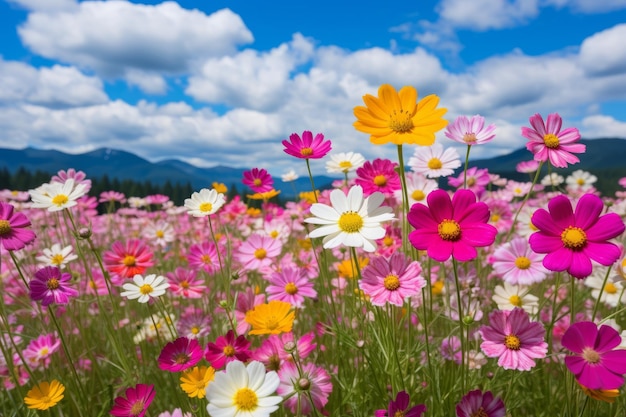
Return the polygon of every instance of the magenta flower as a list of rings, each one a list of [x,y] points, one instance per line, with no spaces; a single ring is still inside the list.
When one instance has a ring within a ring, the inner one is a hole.
[[[314,282],[309,279],[305,270],[298,268],[285,267],[281,271],[272,273],[269,279],[270,284],[266,289],[268,296],[267,300],[277,300],[287,302],[298,308],[302,307],[306,298],[313,298],[318,295],[314,288]]]
[[[543,265],[548,269],[554,271],[566,271],[571,275],[580,279],[587,277],[592,273],[592,260],[606,266],[612,265],[621,256],[621,249],[615,244],[607,241],[620,235],[625,229],[624,223],[618,214],[610,213],[600,216],[604,206],[600,197],[592,194],[586,194],[580,198],[574,212],[568,198],[562,195],[552,198],[548,204],[548,211],[541,209],[536,210],[532,217],[531,222],[539,230],[530,236],[529,243],[533,251],[547,254],[543,260]]]
[[[58,351],[61,345],[61,340],[53,334],[47,334],[45,335],[41,335],[29,343],[22,353],[25,359],[31,367],[37,367],[41,366],[47,368],[50,364],[52,355]]]
[[[47,266],[37,271],[34,278],[29,282],[30,294],[30,298],[34,301],[41,301],[42,306],[47,306],[51,304],[68,304],[70,298],[78,295],[78,291],[68,285],[72,275],[68,273],[61,273],[61,270],[55,266]]]
[[[189,267],[195,270],[201,269],[210,274],[212,274],[220,270],[220,266],[217,246],[211,242],[205,241],[198,244],[194,244],[189,247],[189,253],[187,256]]]
[[[400,178],[395,169],[397,164],[387,159],[382,159],[378,158],[371,162],[367,160],[361,167],[356,170],[357,177],[355,180],[355,185],[360,185],[363,189],[364,195],[368,196],[378,191],[387,196],[392,196],[396,190],[401,188]]]
[[[250,358],[251,352],[249,348],[251,343],[246,339],[244,335],[240,335],[236,338],[233,331],[229,330],[225,336],[219,336],[215,343],[208,343],[205,353],[205,358],[211,365],[216,370],[221,368],[230,362],[237,360],[245,362]]]
[[[585,144],[575,143],[580,140],[580,134],[577,128],[567,128],[561,132],[562,119],[558,113],[548,114],[547,126],[540,114],[536,114],[529,119],[532,128],[526,127],[522,127],[522,135],[530,141],[526,144],[526,148],[534,154],[534,160],[546,162],[548,159],[554,167],[565,168],[570,164],[579,163],[579,158],[572,153],[584,153],[586,149]]]
[[[467,393],[456,406],[456,413],[457,417],[474,417],[478,416],[485,417],[505,417],[506,413],[506,409],[504,403],[501,398],[493,396],[492,392],[488,391],[484,393],[480,390],[474,390]]]
[[[289,141],[283,139],[282,143],[285,147],[284,152],[295,157],[303,159],[319,159],[324,157],[331,149],[331,141],[324,141],[324,134],[318,133],[314,139],[311,131],[304,131],[301,138],[297,133],[290,134]]]
[[[306,363],[298,367],[292,362],[286,362],[279,373],[280,383],[277,389],[277,393],[286,399],[284,405],[289,408],[295,415],[298,411],[299,404],[301,415],[310,415],[314,409],[321,411],[328,402],[329,395],[332,391],[332,385],[331,378],[326,370],[312,363]],[[412,417],[406,414],[407,417]]]
[[[153,400],[155,395],[154,385],[138,384],[133,388],[127,388],[125,392],[126,398],[119,396],[114,400],[114,404],[110,412],[111,416],[122,417],[144,417],[150,404]]]
[[[391,400],[388,405],[388,409],[377,410],[373,413],[375,417],[392,417],[396,416],[413,417],[421,417],[426,410],[426,406],[422,404],[414,406],[409,409],[408,410],[410,397],[404,390],[397,393],[395,400]]]
[[[249,171],[244,171],[243,176],[242,183],[247,186],[256,193],[262,193],[270,191],[273,189],[273,179],[269,173],[264,169],[253,168]]]
[[[205,280],[201,278],[197,277],[197,271],[188,269],[178,266],[174,272],[169,272],[165,275],[168,279],[171,293],[184,298],[201,298],[206,290]]]
[[[433,190],[427,197],[428,205],[414,204],[407,216],[409,223],[416,229],[409,234],[409,240],[414,247],[419,250],[426,250],[430,257],[441,262],[445,261],[451,257],[459,261],[466,261],[473,260],[477,255],[476,247],[483,247],[491,245],[495,240],[497,229],[488,223],[490,214],[486,204],[482,202],[476,202],[476,195],[470,190],[461,189],[456,191],[452,199],[445,190]]]
[[[605,325],[599,327],[592,322],[585,321],[572,324],[565,333],[561,341],[562,345],[575,355],[565,356],[565,363],[567,367],[576,377],[579,383],[590,389],[600,389],[605,390],[618,389],[623,385],[626,372],[626,349],[616,349],[622,342],[620,334],[612,327]]]
[[[487,357],[498,358],[498,365],[506,369],[528,371],[536,365],[534,359],[545,358],[548,344],[544,340],[545,330],[542,324],[538,322],[530,322],[528,313],[517,307],[512,310],[494,310],[489,315],[489,326],[482,326],[480,331],[483,341],[480,346],[482,351]]]
[[[31,223],[23,213],[14,212],[14,206],[8,203],[0,202],[0,243],[6,250],[13,251],[21,249],[34,241],[36,237],[35,233],[27,228],[31,226]]]
[[[160,369],[172,372],[180,372],[192,367],[198,363],[203,358],[204,354],[203,350],[196,339],[190,339],[186,337],[180,337],[175,340],[166,344],[163,348],[158,358],[158,365]]]
[[[445,132],[445,136],[454,141],[465,144],[469,146],[483,144],[492,140],[495,136],[494,132],[495,128],[494,123],[486,127],[484,126],[485,118],[479,115],[475,115],[470,118],[466,116],[458,116],[453,123],[448,125]]]

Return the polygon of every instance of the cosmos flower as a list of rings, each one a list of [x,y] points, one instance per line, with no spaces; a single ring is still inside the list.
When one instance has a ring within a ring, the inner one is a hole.
[[[122,286],[125,291],[121,292],[120,296],[130,299],[136,299],[140,303],[147,303],[152,298],[158,297],[164,294],[169,287],[169,283],[165,277],[152,274],[144,277],[138,274],[133,277],[132,282],[127,282]]]
[[[269,173],[264,169],[254,168],[250,170],[243,173],[243,178],[242,183],[250,188],[253,192],[258,193],[264,193],[273,190],[273,179]]]
[[[187,208],[189,214],[195,217],[205,217],[215,213],[225,204],[225,196],[214,189],[208,189],[204,188],[198,192],[193,192],[190,198],[185,199],[184,204],[185,208]]]
[[[506,413],[506,409],[504,403],[501,398],[495,397],[491,391],[482,392],[481,390],[474,390],[467,393],[456,406],[456,413],[457,417],[505,417]]]
[[[561,168],[565,168],[570,164],[579,163],[579,158],[572,154],[575,153],[584,153],[587,147],[583,144],[577,143],[580,139],[580,134],[577,128],[567,128],[561,132],[562,119],[558,113],[548,114],[547,123],[545,123],[541,115],[537,114],[531,116],[529,120],[532,128],[526,127],[522,127],[522,135],[530,141],[526,145],[527,149],[533,153],[535,161],[549,161],[554,167]]]
[[[460,158],[456,149],[451,147],[444,149],[441,144],[436,143],[429,147],[420,147],[415,149],[413,156],[409,158],[408,165],[413,172],[424,175],[429,178],[445,177],[453,174],[455,170],[461,166]]]
[[[356,171],[357,177],[354,182],[363,188],[364,195],[368,196],[376,192],[380,192],[387,196],[393,195],[395,191],[400,190],[401,186],[400,177],[396,169],[397,164],[387,159],[383,159],[377,158],[371,162],[367,161],[359,168]]]
[[[469,146],[483,144],[491,141],[495,136],[494,132],[495,128],[494,124],[484,127],[485,121],[484,117],[477,115],[469,117],[461,115],[457,117],[453,123],[447,126],[445,133],[445,136],[456,142],[465,144]]]
[[[304,131],[301,138],[298,134],[294,133],[290,135],[289,140],[283,140],[282,143],[285,147],[284,152],[297,158],[304,159],[319,159],[324,157],[331,149],[331,142],[328,140],[324,141],[324,135],[321,133],[316,134],[314,138],[311,131]]]
[[[58,211],[75,206],[78,199],[87,193],[87,186],[81,183],[75,184],[74,180],[70,178],[63,183],[52,182],[44,184],[35,189],[29,190],[31,196],[33,208],[44,208],[51,212]]]
[[[153,400],[156,393],[154,389],[154,385],[138,384],[136,386],[127,388],[125,392],[125,396],[119,396],[115,398],[113,407],[110,411],[110,415],[117,417],[144,417],[148,408]]]
[[[58,404],[64,397],[65,386],[55,379],[49,382],[43,381],[28,391],[27,395],[24,399],[24,402],[29,409],[46,410]]]
[[[23,213],[15,212],[15,208],[12,204],[0,202],[0,243],[6,250],[13,251],[21,249],[35,240],[36,236],[32,230],[28,229],[32,224]]]
[[[341,153],[333,154],[329,155],[330,160],[327,161],[325,166],[328,173],[346,173],[354,171],[362,166],[365,161],[365,159],[362,154],[354,152],[349,152],[345,153]]]
[[[396,396],[395,400],[390,400],[387,409],[377,410],[373,413],[375,417],[393,417],[397,416],[410,417],[421,417],[426,410],[426,406],[422,404],[414,406],[409,409],[410,396],[404,391],[399,391]]]
[[[70,286],[71,274],[67,273],[62,273],[58,267],[54,266],[47,266],[37,271],[34,277],[29,283],[30,296],[33,301],[41,301],[42,306],[47,306],[51,304],[68,304],[70,298],[78,296],[78,291]]]
[[[183,371],[197,364],[203,358],[203,350],[196,339],[190,339],[186,337],[180,337],[175,340],[166,344],[163,348],[157,360],[159,368],[171,372],[178,372]]]

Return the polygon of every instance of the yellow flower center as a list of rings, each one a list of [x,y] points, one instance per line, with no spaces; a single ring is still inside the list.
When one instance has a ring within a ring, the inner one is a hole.
[[[441,160],[437,158],[431,158],[428,162],[428,168],[434,170],[441,169],[443,165]]]
[[[412,199],[416,201],[422,201],[425,197],[425,193],[421,190],[414,190],[411,195]]]
[[[272,315],[266,318],[266,322],[265,323],[267,328],[271,331],[272,331],[278,328],[279,326],[279,320],[276,316]]]
[[[530,259],[524,256],[519,256],[515,261],[515,266],[519,269],[525,270],[531,267],[531,263]]]
[[[465,133],[465,134],[463,137],[463,141],[469,145],[475,144],[477,140],[476,137],[477,136],[473,133]]]
[[[255,250],[254,255],[257,259],[261,260],[265,258],[267,254],[267,251],[263,248],[259,248]]]
[[[431,291],[433,295],[440,295],[443,293],[444,287],[444,282],[440,280],[439,280],[432,284]]]
[[[383,245],[388,247],[391,246],[394,242],[393,238],[389,237],[390,236],[385,236],[383,240]]]
[[[469,416],[472,417],[489,417],[489,414],[485,411],[483,407],[481,406],[474,412]]]
[[[190,286],[189,282],[186,280],[184,280],[180,282],[180,287],[182,287],[184,289],[188,289]]]
[[[519,338],[517,336],[510,334],[512,335],[507,335],[505,338],[504,343],[507,348],[511,350],[519,350],[521,346],[521,342]]]
[[[346,172],[353,166],[351,162],[349,161],[342,161],[339,163],[339,167],[343,169],[344,172]]]
[[[69,199],[66,195],[62,194],[59,194],[52,198],[52,202],[54,205],[61,206],[65,204],[69,201]]]
[[[550,133],[543,136],[544,143],[548,148],[553,149],[557,148],[559,145],[559,140],[557,136],[553,134]]]
[[[445,219],[438,225],[438,233],[440,237],[444,240],[449,241],[456,241],[460,238],[461,230],[459,224],[455,220]]]
[[[58,280],[54,278],[50,278],[46,283],[47,288],[50,290],[55,290],[59,288],[60,286],[60,284]]]
[[[140,293],[144,295],[147,295],[153,292],[153,287],[149,284],[143,284],[139,289]]]
[[[143,401],[139,400],[140,401],[135,402],[131,408],[130,411],[129,415],[131,416],[135,416],[140,414],[143,411],[145,407],[145,405]]]
[[[538,231],[539,230],[533,223],[529,221],[529,225],[528,223],[530,229],[534,231]]]
[[[468,187],[475,185],[476,181],[477,180],[473,177],[469,177],[466,182]]]
[[[277,230],[273,230],[270,234],[270,238],[271,236],[274,240],[275,239],[278,237],[279,233]]]
[[[212,263],[211,258],[210,256],[205,254],[206,255],[202,255],[200,258],[203,263],[208,265]]]
[[[304,147],[306,148],[302,148],[300,152],[302,156],[309,156],[313,154],[313,152],[312,148],[308,147]]]
[[[583,349],[582,354],[583,359],[587,362],[591,364],[597,364],[601,359],[599,353],[590,347],[587,347]]]
[[[262,183],[261,179],[257,178],[256,177],[253,181],[253,184],[256,186],[260,186]]]
[[[509,302],[513,305],[517,307],[521,307],[522,305],[522,299],[517,295],[511,295],[509,298]]]
[[[209,212],[211,211],[213,207],[211,203],[209,202],[205,202],[201,204],[200,203],[199,210],[202,212]],[[255,183],[256,185],[256,182]]]
[[[233,346],[231,345],[227,345],[223,348],[223,352],[225,356],[230,357],[234,356],[236,352]]]
[[[491,222],[495,223],[499,221],[501,217],[499,214],[493,214],[491,217]]]
[[[375,185],[380,186],[385,186],[387,183],[387,177],[383,175],[377,175],[374,179],[373,181]]]
[[[90,288],[95,290],[97,287],[97,285],[95,281],[90,279],[88,284]]]
[[[39,352],[39,356],[42,357],[44,357],[48,355],[49,351],[50,350],[46,347],[43,347]]]
[[[393,417],[405,417],[405,413],[403,411],[399,410],[394,413]]]
[[[6,220],[2,219],[1,221],[0,219],[0,236],[6,235],[6,234],[10,233],[11,229],[11,226],[8,220]]]
[[[190,358],[186,353],[179,353],[175,358],[174,362],[177,364],[184,364],[188,362]]]
[[[518,187],[517,188],[513,188],[515,189],[513,190],[515,194],[520,194],[522,193],[522,189]]]
[[[285,292],[290,295],[293,295],[297,293],[298,292],[298,288],[297,287],[294,283],[290,282],[285,285]]]
[[[393,291],[397,290],[400,286],[400,281],[398,276],[393,274],[389,274],[391,275],[386,276],[384,280],[384,286],[387,290],[392,291]]]
[[[122,262],[125,266],[129,267],[131,266],[135,266],[136,262],[136,258],[134,256],[130,255],[126,255],[123,260]]]
[[[163,230],[157,230],[156,232],[156,236],[159,238],[163,238],[165,234]]]
[[[389,128],[394,131],[398,133],[404,133],[408,132],[412,130],[414,126],[413,121],[409,112],[402,110],[398,111],[394,110],[393,114],[390,115],[389,122]]]
[[[200,330],[200,328],[196,326],[193,326],[190,330],[192,334],[196,335],[199,334]]]
[[[349,233],[356,233],[362,228],[363,224],[363,219],[359,213],[352,211],[348,211],[343,213],[340,217],[338,221],[338,225],[340,229],[344,232]]]
[[[609,294],[616,294],[618,291],[617,287],[611,282],[609,282],[605,285],[604,290],[605,292]]]
[[[576,181],[578,185],[582,185],[581,186],[585,184],[585,180],[582,178],[578,178],[580,179],[576,179],[578,180]]]
[[[57,255],[53,255],[51,259],[51,263],[58,266],[61,265],[64,259],[63,255],[59,254],[55,254]]]
[[[237,411],[254,411],[258,406],[258,398],[255,392],[248,388],[240,388],[235,394],[233,398],[233,404],[237,407]]]
[[[585,246],[587,241],[586,234],[583,230],[577,227],[569,226],[563,231],[561,235],[561,239],[565,247],[571,249],[576,250],[580,249]]]

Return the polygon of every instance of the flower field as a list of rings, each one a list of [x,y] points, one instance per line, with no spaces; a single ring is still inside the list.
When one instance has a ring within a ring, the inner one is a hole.
[[[476,417],[533,416],[626,416],[626,401],[621,394],[626,368],[625,294],[626,262],[623,240],[626,193],[603,197],[594,187],[595,176],[578,169],[564,179],[549,169],[570,167],[586,156],[577,128],[562,128],[559,114],[533,115],[522,131],[529,158],[516,169],[529,175],[527,183],[501,178],[469,163],[471,148],[497,142],[497,128],[478,116],[460,117],[449,123],[436,95],[419,98],[414,88],[384,85],[354,110],[356,130],[369,135],[372,145],[397,146],[398,160],[366,159],[358,152],[334,153],[324,134],[305,131],[283,141],[285,157],[341,176],[330,190],[317,190],[311,175],[311,192],[279,205],[275,181],[261,164],[243,174],[248,197],[227,199],[223,183],[197,191],[178,207],[164,195],[126,196],[115,190],[91,196],[89,174],[67,167],[36,189],[0,192],[0,331],[1,416],[201,416],[226,417],[301,416],[443,416]],[[464,162],[453,147],[447,139],[468,145]],[[435,143],[435,133],[444,129],[446,139]]]

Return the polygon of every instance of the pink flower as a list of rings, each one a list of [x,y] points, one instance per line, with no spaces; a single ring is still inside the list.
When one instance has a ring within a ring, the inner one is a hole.
[[[313,409],[321,411],[328,402],[328,398],[332,390],[332,384],[330,376],[326,370],[312,363],[307,363],[300,366],[300,370],[293,362],[286,362],[279,373],[280,383],[277,389],[277,393],[287,399],[284,404],[295,414],[299,403],[301,415],[308,415],[312,413]]]
[[[414,204],[407,216],[409,223],[416,229],[409,234],[409,240],[414,247],[419,250],[427,250],[428,256],[440,262],[446,261],[450,256],[459,261],[466,261],[473,260],[477,255],[476,247],[490,246],[495,240],[497,229],[491,225],[487,224],[490,216],[487,205],[482,202],[476,202],[476,196],[472,191],[462,189],[456,191],[451,201],[449,194],[443,190],[435,190],[427,196],[428,205]]]
[[[506,413],[506,409],[504,403],[501,398],[493,396],[492,392],[488,391],[484,393],[480,390],[474,390],[467,393],[456,406],[456,413],[457,417],[473,417],[477,416],[486,417],[505,417]]]
[[[149,248],[142,241],[135,239],[131,239],[124,244],[118,241],[114,242],[110,251],[104,253],[103,259],[108,271],[122,278],[132,278],[137,274],[141,275],[150,267],[154,265],[152,258],[153,255]]]
[[[51,361],[51,356],[56,352],[57,352],[61,345],[61,340],[57,338],[54,334],[48,334],[37,337],[38,338],[31,341],[22,353],[25,360],[29,363],[31,367],[35,367],[42,366],[47,368]]]
[[[485,118],[479,115],[475,115],[470,118],[466,116],[458,116],[453,123],[448,125],[445,132],[445,136],[454,141],[465,144],[469,146],[483,144],[492,140],[495,136],[494,132],[495,128],[494,123],[484,128]]]
[[[122,417],[144,417],[147,411],[147,409],[153,400],[155,395],[154,385],[138,384],[133,388],[127,388],[125,392],[126,398],[119,396],[114,400],[114,404],[110,412],[111,416]]]
[[[113,203],[115,202],[124,203],[126,202],[126,198],[124,194],[120,192],[114,191],[105,191],[101,193],[98,201],[101,203]]]
[[[369,264],[362,270],[362,278],[359,282],[360,287],[364,293],[370,296],[370,300],[373,305],[382,306],[388,303],[398,306],[402,306],[406,298],[419,294],[421,289],[426,286],[426,282],[421,274],[422,269],[419,263],[407,257],[401,252],[394,252],[388,259],[381,256],[373,258]]]
[[[243,178],[242,183],[246,185],[252,189],[256,193],[262,193],[270,191],[273,189],[273,179],[265,169],[252,168],[252,170],[243,172]]]
[[[528,314],[521,308],[516,308],[512,310],[494,310],[489,315],[489,326],[482,326],[480,330],[483,340],[480,346],[484,354],[489,357],[498,358],[498,365],[504,368],[525,371],[529,370],[535,366],[534,359],[545,358],[548,344],[544,341],[545,330],[540,322],[530,322]]]
[[[174,272],[168,272],[166,275],[170,285],[170,291],[174,294],[186,298],[201,298],[206,289],[206,286],[203,279],[197,278],[197,274],[196,271],[186,269],[178,266]]]
[[[616,349],[622,342],[620,334],[610,326],[604,325],[599,327],[592,322],[585,321],[572,324],[563,335],[561,342],[564,347],[571,351],[574,355],[566,356],[565,361],[566,366],[575,376],[579,383],[590,389],[600,389],[607,390],[620,388],[624,382],[623,376],[626,372],[626,350]]]
[[[397,393],[395,400],[390,400],[387,410],[377,410],[373,413],[375,417],[393,417],[397,416],[410,417],[421,417],[426,410],[426,406],[422,404],[414,406],[409,409],[408,410],[410,397],[404,390]]]
[[[395,170],[397,164],[387,159],[382,159],[378,158],[371,162],[367,160],[361,167],[356,170],[357,177],[355,180],[355,185],[360,185],[363,189],[364,195],[368,196],[378,191],[388,196],[392,196],[396,190],[401,188],[400,178],[398,174]]]
[[[255,234],[250,235],[246,241],[241,244],[238,251],[235,255],[235,258],[242,263],[244,269],[249,270],[257,270],[269,266],[272,262],[281,252],[282,248],[282,244],[280,240],[254,233]]]
[[[529,243],[533,251],[547,254],[543,260],[543,265],[548,269],[554,271],[566,271],[573,276],[580,279],[587,277],[592,273],[592,260],[606,266],[612,265],[621,255],[621,248],[607,240],[620,236],[626,227],[618,214],[610,213],[600,216],[604,206],[600,197],[592,194],[586,194],[580,198],[574,212],[568,197],[561,195],[552,198],[548,204],[549,211],[540,208],[534,212],[531,222],[539,230],[530,236]]]
[[[522,127],[522,135],[530,141],[526,144],[526,148],[534,154],[534,160],[544,162],[549,160],[554,167],[565,168],[570,164],[578,163],[579,159],[572,153],[584,153],[586,149],[585,144],[573,143],[580,140],[580,135],[578,129],[574,128],[567,128],[561,132],[562,119],[558,113],[548,114],[547,126],[540,114],[536,114],[529,119],[532,128]]]
[[[42,306],[47,306],[51,304],[68,304],[71,297],[78,296],[78,291],[68,285],[71,279],[71,274],[67,273],[62,273],[58,267],[54,266],[47,266],[37,271],[34,278],[29,282],[30,298],[34,301],[41,301]]]
[[[466,189],[468,189],[479,195],[483,193],[490,182],[490,177],[487,169],[479,169],[475,167],[470,167],[466,173],[462,172],[456,177],[448,177],[448,184],[453,187],[458,188],[463,187],[465,178],[466,181]]]
[[[14,212],[14,206],[8,203],[0,202],[0,243],[6,250],[13,251],[21,249],[34,241],[36,237],[35,233],[27,228],[31,226],[31,223],[25,215],[18,212]]]
[[[59,172],[51,178],[51,182],[55,182],[64,184],[68,179],[73,179],[76,184],[84,184],[86,193],[91,189],[92,183],[90,179],[86,179],[86,174],[82,171],[77,171],[73,168],[71,168],[66,171],[64,170],[57,171]]]
[[[311,131],[304,131],[301,138],[297,133],[290,134],[289,141],[283,139],[282,143],[285,147],[284,152],[295,157],[303,159],[319,159],[325,156],[331,149],[331,141],[324,141],[324,134],[318,133],[314,139]]]
[[[299,309],[304,303],[305,297],[312,298],[316,297],[317,293],[314,288],[314,283],[308,277],[303,269],[286,267],[279,272],[272,273],[269,279],[270,284],[267,288],[268,300],[278,300],[287,302]]]
[[[190,339],[186,337],[180,337],[175,340],[166,344],[163,348],[158,358],[158,365],[160,369],[172,372],[180,372],[192,367],[198,363],[203,357],[203,350],[196,339]]]
[[[220,269],[219,259],[217,249],[214,243],[205,241],[200,244],[194,244],[189,247],[189,253],[187,256],[188,261],[191,268],[196,270],[201,269],[210,274],[214,273]]]
[[[529,161],[525,161],[519,162],[516,166],[516,171],[520,173],[532,173],[536,172],[539,167],[539,161],[533,160]]]
[[[215,343],[208,343],[205,354],[205,358],[211,365],[216,370],[221,368],[230,362],[237,360],[245,362],[250,358],[251,354],[249,348],[251,343],[246,339],[244,335],[240,335],[236,338],[233,331],[229,330],[225,336],[219,336]]]
[[[543,281],[549,272],[542,265],[543,256],[532,251],[526,239],[521,237],[517,237],[498,247],[492,255],[491,260],[495,273],[505,281],[514,285],[528,285]]]

